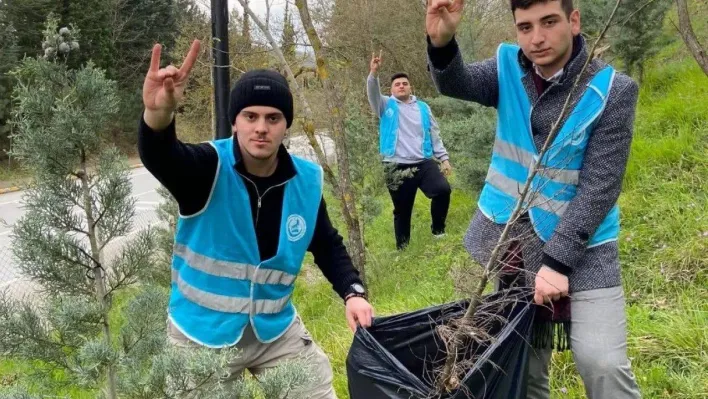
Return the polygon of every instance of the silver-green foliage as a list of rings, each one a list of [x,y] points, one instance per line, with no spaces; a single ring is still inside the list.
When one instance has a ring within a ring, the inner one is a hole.
[[[495,114],[493,109],[483,107],[472,103],[440,96],[427,100],[439,124],[442,139],[449,154],[458,186],[464,190],[475,191],[481,188],[484,182],[490,159],[495,133]]]
[[[128,355],[111,336],[112,328],[110,315],[117,291],[139,283],[141,273],[150,268],[155,236],[150,230],[130,234],[132,218],[135,212],[128,167],[122,155],[104,140],[105,127],[118,109],[116,84],[90,63],[80,69],[70,70],[65,63],[79,47],[77,30],[67,28],[58,29],[56,19],[50,16],[44,38],[45,57],[24,59],[13,72],[17,81],[13,95],[16,103],[13,122],[15,126],[13,154],[34,176],[34,184],[25,193],[23,200],[25,213],[13,228],[13,252],[23,275],[41,287],[41,297],[24,303],[4,296],[0,302],[0,351],[3,355],[40,361],[38,370],[49,382],[53,369],[64,369],[69,380],[93,388],[103,388],[114,398],[116,366]],[[109,248],[120,237],[124,241]],[[145,316],[125,314],[128,318]]]

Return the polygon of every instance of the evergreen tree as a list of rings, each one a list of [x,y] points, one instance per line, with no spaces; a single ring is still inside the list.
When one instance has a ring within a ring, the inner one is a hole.
[[[644,0],[625,0],[622,7],[618,12],[616,20],[620,22],[612,36],[611,42],[615,52],[624,60],[626,72],[630,75],[636,74],[641,82],[644,72],[644,62],[652,57],[664,46],[667,39],[662,37],[662,27],[666,13],[670,9],[672,2],[668,0],[659,0],[648,3]]]
[[[79,51],[78,29],[66,27],[58,29],[58,20],[50,16],[42,45],[44,56],[24,59],[13,74],[16,78],[14,121],[16,128],[13,153],[33,174],[36,183],[24,194],[25,215],[14,226],[13,250],[23,274],[42,287],[43,300],[37,306],[0,297],[0,351],[3,355],[38,361],[42,366],[35,371],[48,383],[54,370],[64,369],[68,382],[90,389],[100,389],[105,397],[115,399],[119,392],[150,391],[144,386],[169,388],[158,392],[192,392],[198,382],[220,376],[228,353],[166,350],[165,329],[167,290],[145,285],[121,310],[115,307],[116,295],[130,295],[129,287],[136,286],[152,268],[156,240],[152,229],[131,233],[131,220],[135,212],[127,163],[114,147],[105,142],[105,126],[115,114],[118,102],[116,84],[90,62],[80,69],[69,69],[68,62]],[[193,378],[174,381],[174,376],[186,374]],[[114,245],[120,236],[119,250]]]
[[[624,0],[618,10],[614,23],[608,34],[607,40],[611,46],[610,52],[620,57],[624,63],[624,70],[631,75],[635,73],[641,81],[644,62],[652,57],[664,46],[667,39],[662,36],[662,27],[665,15],[672,5],[670,0],[660,0],[648,2],[644,0]],[[598,36],[616,2],[609,0],[584,0],[578,4],[581,11],[582,31],[592,40]]]
[[[39,53],[42,40],[42,33],[46,17],[51,12],[58,12],[57,1],[53,0],[2,0],[0,3],[0,13],[6,22],[12,25],[16,29],[17,47],[17,52],[20,59],[24,56],[34,56]]]
[[[218,381],[227,374],[229,361],[238,356],[238,349],[183,348],[168,343],[165,328],[169,295],[169,269],[165,263],[167,235],[158,236],[152,228],[133,232],[130,225],[135,212],[128,165],[115,147],[106,142],[106,126],[116,114],[118,104],[117,85],[90,61],[76,70],[68,67],[80,49],[78,29],[72,26],[58,29],[58,18],[50,16],[42,45],[44,55],[34,58],[25,58],[12,73],[16,79],[14,121],[16,128],[13,153],[34,176],[35,183],[24,195],[25,214],[15,225],[13,232],[13,251],[23,274],[41,287],[43,298],[32,302],[17,301],[0,294],[0,353],[4,356],[34,361],[33,385],[43,385],[48,394],[56,391],[54,372],[62,370],[65,377],[62,382],[98,392],[105,398],[251,398],[257,395],[270,399],[296,396],[297,388],[313,380],[304,362],[289,362],[256,380],[251,378],[226,385]],[[21,386],[0,396],[14,399],[38,397],[45,392],[24,391]],[[161,215],[175,220],[176,207],[169,200],[161,209]],[[118,299],[123,299],[125,304],[117,307]]]

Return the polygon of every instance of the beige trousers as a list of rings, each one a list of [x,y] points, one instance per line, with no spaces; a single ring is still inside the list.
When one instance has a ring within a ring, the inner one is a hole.
[[[265,344],[258,341],[250,325],[245,330],[242,338],[236,346],[239,350],[238,356],[229,363],[229,375],[225,383],[238,380],[246,369],[256,376],[271,368],[277,367],[282,361],[297,359],[306,359],[312,370],[316,374],[315,381],[311,386],[301,388],[309,399],[337,399],[336,395],[332,385],[333,374],[329,359],[319,346],[313,342],[312,338],[298,315],[295,321],[282,337],[271,343]],[[168,321],[168,339],[172,344],[183,347],[198,347],[198,344],[190,340]]]

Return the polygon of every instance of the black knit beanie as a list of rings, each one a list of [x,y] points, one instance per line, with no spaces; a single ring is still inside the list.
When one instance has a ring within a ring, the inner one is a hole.
[[[278,109],[283,113],[286,120],[288,129],[291,125],[293,120],[293,100],[288,83],[284,76],[275,71],[263,69],[258,69],[245,72],[234,85],[230,94],[229,115],[229,121],[233,124],[237,115],[245,108],[251,106],[270,106]]]

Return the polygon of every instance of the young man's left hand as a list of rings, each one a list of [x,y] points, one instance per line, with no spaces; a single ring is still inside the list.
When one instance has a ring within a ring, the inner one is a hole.
[[[562,297],[568,296],[569,286],[568,277],[555,271],[544,264],[536,275],[535,284],[534,302],[539,305],[560,299]]]
[[[371,326],[374,314],[374,310],[373,308],[366,299],[359,297],[351,297],[346,302],[346,316],[347,322],[352,332],[356,332],[357,324],[362,327],[366,328]]]

